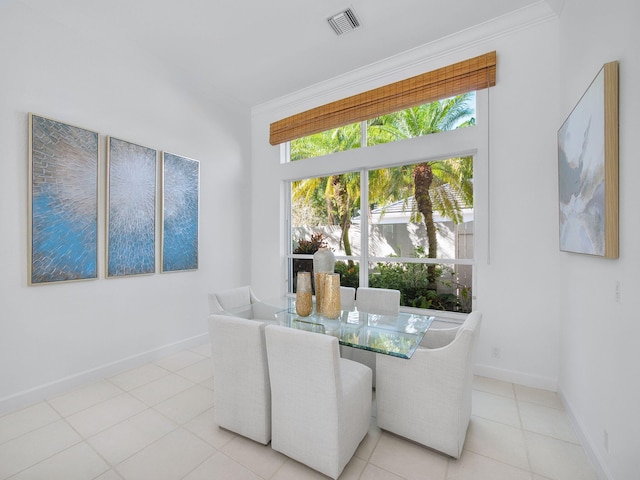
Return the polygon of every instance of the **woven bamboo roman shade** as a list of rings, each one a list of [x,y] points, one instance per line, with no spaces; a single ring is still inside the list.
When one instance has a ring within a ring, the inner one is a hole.
[[[489,53],[365,92],[306,111],[275,122],[270,125],[270,144],[275,145],[288,141],[353,123],[366,120],[412,107],[418,105],[493,86],[496,82],[496,51]]]

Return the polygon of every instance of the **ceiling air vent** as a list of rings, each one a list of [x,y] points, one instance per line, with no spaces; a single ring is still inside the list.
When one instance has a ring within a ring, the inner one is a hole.
[[[353,10],[349,8],[344,11],[334,15],[327,20],[337,35],[349,32],[360,26],[360,24]]]

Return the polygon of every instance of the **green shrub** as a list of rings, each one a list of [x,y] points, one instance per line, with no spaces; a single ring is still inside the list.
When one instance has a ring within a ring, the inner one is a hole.
[[[439,293],[435,290],[429,288],[428,269],[428,264],[406,263],[385,263],[381,262],[377,264],[376,272],[369,274],[369,285],[374,288],[386,288],[399,290],[401,294],[400,304],[404,306],[429,309],[452,311],[461,311],[460,302],[456,295],[449,293]],[[436,265],[436,280],[441,279],[447,268],[441,265]],[[423,247],[417,247],[414,253],[415,258],[425,258],[425,253]]]
[[[341,286],[351,287],[358,288],[359,284],[359,264],[354,263],[350,266],[347,262],[339,261],[335,263],[335,272],[340,274],[340,282]]]

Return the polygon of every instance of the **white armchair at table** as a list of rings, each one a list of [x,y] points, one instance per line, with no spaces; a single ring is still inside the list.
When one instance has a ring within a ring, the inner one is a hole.
[[[275,314],[281,309],[267,304],[259,300],[252,290],[250,286],[242,286],[235,288],[229,289],[209,294],[209,306],[210,314],[228,314],[242,318],[266,320],[273,320]]]
[[[459,328],[444,330],[428,330],[422,344],[432,348],[419,347],[409,360],[383,355],[377,355],[377,381],[376,394],[378,427],[457,458],[461,455],[471,414],[471,403],[473,372],[473,358],[482,319],[481,313],[473,311]]]
[[[336,480],[369,430],[371,415],[372,392],[371,387],[371,370],[362,364],[339,358],[337,337],[268,324],[265,331],[272,397],[272,448]]]

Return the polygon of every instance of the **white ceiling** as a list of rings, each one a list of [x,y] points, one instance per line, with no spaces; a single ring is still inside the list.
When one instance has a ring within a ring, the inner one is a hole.
[[[227,0],[0,0],[4,3],[21,3],[103,45],[115,46],[156,61],[182,85],[206,99],[222,98],[251,107],[482,23],[540,1],[534,0]],[[325,19],[351,6],[359,19],[362,27],[341,36],[335,34]],[[558,10],[562,0],[547,0],[551,7]]]

